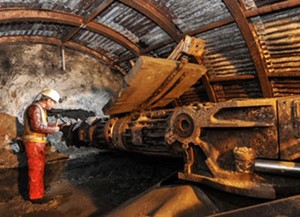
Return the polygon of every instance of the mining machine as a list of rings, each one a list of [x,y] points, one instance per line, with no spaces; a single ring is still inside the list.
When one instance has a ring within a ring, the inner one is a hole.
[[[83,121],[81,125],[70,126],[71,137],[82,143],[102,148],[115,149],[155,156],[182,158],[184,163],[182,171],[177,172],[178,179],[190,181],[209,185],[217,189],[241,195],[252,197],[273,199],[281,195],[299,193],[300,187],[300,167],[297,161],[300,156],[300,98],[295,96],[290,97],[235,100],[230,100],[222,102],[196,102],[183,106],[177,106],[176,100],[199,80],[205,78],[207,71],[201,60],[204,52],[204,41],[198,38],[186,36],[174,49],[172,53],[166,58],[155,58],[147,56],[140,56],[126,76],[123,83],[102,110],[110,118],[99,118],[89,123]]]

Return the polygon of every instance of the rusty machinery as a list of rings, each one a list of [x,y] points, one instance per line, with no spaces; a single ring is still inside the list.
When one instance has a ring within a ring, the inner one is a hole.
[[[150,155],[180,157],[184,159],[184,169],[177,174],[180,179],[203,183],[228,192],[254,197],[265,198],[274,198],[280,194],[296,193],[300,188],[300,182],[295,177],[281,176],[287,174],[298,175],[300,171],[299,165],[296,161],[300,156],[300,99],[293,97],[265,99],[233,100],[217,103],[197,103],[189,106],[177,107],[168,109],[162,108],[163,104],[157,98],[160,94],[155,90],[146,97],[139,105],[151,104],[150,109],[136,110],[139,106],[131,104],[126,108],[123,100],[114,99],[103,110],[112,116],[109,120],[97,119],[88,125],[85,121],[77,127],[76,134],[78,140],[87,144],[104,148],[118,149],[146,154]],[[201,48],[198,53],[202,54],[203,48],[203,42],[198,43],[185,41],[179,50],[189,54],[189,49],[193,50]],[[175,51],[170,55],[170,59],[179,59],[179,52]],[[132,85],[128,85],[129,89],[120,92],[133,94]],[[167,94],[163,93],[161,98],[163,102]],[[199,77],[203,76],[203,68],[201,68]],[[177,88],[173,85],[169,85],[173,91]],[[166,85],[166,79],[161,83]],[[177,65],[178,71],[182,69]],[[169,70],[172,74],[175,70]],[[136,69],[135,74],[140,71]],[[192,54],[197,56],[197,52]]]

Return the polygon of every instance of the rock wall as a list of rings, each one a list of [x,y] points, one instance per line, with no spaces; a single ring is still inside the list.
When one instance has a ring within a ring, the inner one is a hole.
[[[62,57],[60,48],[52,45],[34,44],[20,45],[14,44],[0,47],[0,147],[0,168],[17,168],[26,164],[25,154],[22,151],[15,153],[16,145],[22,134],[23,113],[26,108],[34,99],[41,89],[48,87],[56,89],[65,100],[61,103],[56,105],[54,109],[61,110],[76,110],[103,116],[102,107],[106,104],[110,97],[123,81],[121,75],[113,72],[100,61],[90,56],[82,54],[78,52],[66,49],[65,52],[65,70],[62,70]],[[75,150],[81,153],[83,150]]]
[[[16,117],[6,114],[0,113],[0,169],[10,167],[15,168],[19,166],[20,165],[24,165],[24,160],[25,162],[24,156],[18,155],[15,154],[12,149],[11,145],[16,142],[19,133],[20,136],[20,132],[18,132],[18,125]]]
[[[46,87],[50,87],[56,89],[61,95],[67,97],[62,103],[56,106],[56,108],[67,109],[81,109],[91,111],[102,117],[102,108],[106,103],[113,92],[117,89],[123,79],[119,74],[111,72],[109,68],[96,59],[78,52],[66,49],[65,56],[66,69],[62,71],[62,57],[60,48],[52,45],[34,44],[31,45],[11,45],[0,48],[0,82],[0,112],[17,116],[22,123],[22,115],[26,107],[34,98],[40,90]]]

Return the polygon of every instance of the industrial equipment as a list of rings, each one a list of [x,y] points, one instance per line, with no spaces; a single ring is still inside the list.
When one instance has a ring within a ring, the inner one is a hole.
[[[117,149],[151,155],[184,158],[184,168],[178,174],[179,179],[207,184],[221,190],[246,196],[264,198],[274,198],[282,194],[292,194],[300,191],[300,182],[295,176],[300,176],[299,164],[295,162],[300,156],[300,101],[298,97],[273,98],[267,99],[232,100],[216,103],[202,103],[196,102],[192,105],[170,108],[166,107],[205,74],[206,70],[202,64],[200,58],[203,52],[204,44],[201,39],[186,37],[175,49],[168,59],[157,59],[149,57],[140,57],[131,71],[126,75],[124,84],[117,93],[104,108],[104,112],[110,115],[111,119],[97,119],[89,124],[84,122],[75,130],[71,128],[72,134],[81,142],[102,148]],[[197,60],[198,64],[188,63],[189,55]]]

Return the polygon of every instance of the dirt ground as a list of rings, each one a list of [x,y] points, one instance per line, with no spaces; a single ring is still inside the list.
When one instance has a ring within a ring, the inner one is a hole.
[[[26,154],[22,152],[15,153],[12,148],[18,135],[16,122],[16,118],[5,114],[1,114],[1,124],[6,127],[0,129],[0,217],[53,216],[76,217],[97,216],[103,216],[124,202],[142,192],[176,171],[182,164],[178,163],[178,160],[173,159],[153,158],[142,155],[110,151],[102,152],[95,151],[89,147],[68,147],[66,157],[64,154],[60,155],[56,151],[50,150],[54,146],[48,147],[47,154],[47,162],[45,172],[45,184],[51,188],[45,194],[53,199],[49,203],[41,205],[32,204],[28,199],[27,180]]]
[[[137,154],[117,152],[108,152],[98,154],[88,158],[81,158],[70,160],[55,158],[48,158],[46,169],[45,180],[47,188],[46,195],[53,199],[45,204],[32,204],[28,199],[26,194],[27,190],[24,183],[24,178],[17,179],[15,175],[16,170],[0,171],[1,175],[6,174],[6,182],[0,176],[2,188],[6,185],[14,183],[10,189],[3,191],[6,196],[1,194],[0,205],[0,217],[55,217],[59,216],[70,217],[100,217],[109,215],[112,213],[122,213],[122,216],[132,216],[123,214],[122,208],[126,202],[129,206],[125,206],[124,210],[129,210],[136,206],[138,208],[144,210],[149,201],[153,200],[153,193],[143,194],[153,187],[157,186],[163,179],[167,186],[169,181],[168,178],[181,169],[182,163],[177,159],[150,157]],[[216,190],[205,186],[196,186],[206,195],[208,200],[204,201],[200,197],[198,202],[204,203],[213,205],[209,208],[216,213],[220,213],[270,202],[267,200],[251,198],[234,195]],[[257,207],[261,210],[269,210],[279,216],[298,216],[294,213],[300,214],[299,203],[300,197],[296,197],[289,201],[285,201],[271,205]],[[166,201],[172,206],[179,204],[187,199],[186,195],[177,195],[176,197]],[[133,201],[134,202],[139,200],[132,200],[144,194],[147,202],[144,207],[127,202]],[[239,215],[238,213],[224,214],[226,216],[253,216],[252,214],[256,212],[256,209],[242,210],[243,215]],[[25,178],[26,169],[17,171]],[[261,213],[261,216],[269,216],[267,211]],[[14,185],[19,185],[18,191],[14,193],[15,189]],[[162,197],[154,200],[160,200],[164,201],[166,199]],[[291,204],[291,208],[287,209],[287,204]],[[198,211],[196,217],[205,215],[200,215]],[[279,209],[280,203],[283,207]],[[176,215],[182,217],[187,215]],[[154,214],[147,216],[157,216]],[[187,211],[192,210],[188,207]]]
[[[46,171],[49,175],[45,178],[46,186],[50,185],[50,189],[45,193],[49,196],[54,199],[45,205],[33,204],[27,200],[26,189],[21,189],[19,194],[5,201],[0,202],[0,217],[24,217],[43,216],[47,217],[58,216],[70,217],[103,216],[127,200],[137,195],[173,173],[178,169],[179,165],[178,161],[174,159],[160,159],[126,153],[108,153],[98,156],[98,161],[88,162],[78,160],[70,164],[62,163],[61,162],[56,165],[47,164]],[[57,170],[59,166],[59,177],[53,178],[54,174],[53,170]]]

